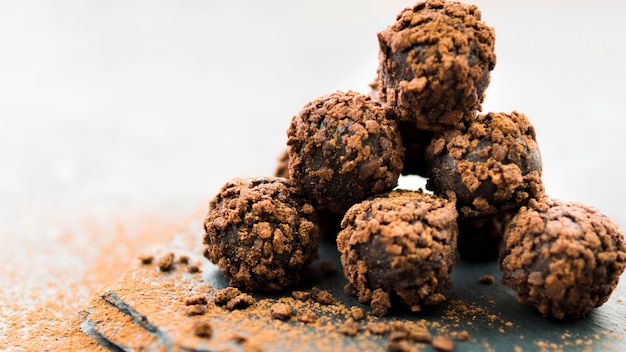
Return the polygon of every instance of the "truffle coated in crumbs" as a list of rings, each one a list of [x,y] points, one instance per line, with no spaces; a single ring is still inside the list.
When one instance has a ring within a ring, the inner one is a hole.
[[[464,121],[471,120],[481,108],[485,90],[490,82],[490,72],[495,68],[496,58],[494,51],[495,39],[494,30],[481,21],[481,13],[476,5],[467,5],[462,3],[433,0],[419,2],[415,6],[407,8],[397,15],[395,23],[378,33],[378,40],[380,44],[378,78],[375,85],[379,88],[379,98],[391,107],[401,119],[413,122],[418,129],[435,131],[450,128],[458,128]]]
[[[204,222],[205,234],[204,240],[207,258],[218,265],[223,274],[230,279],[230,285],[248,290],[267,291],[280,290],[299,281],[301,270],[317,258],[318,244],[318,229],[315,210],[302,196],[289,180],[282,178],[260,178],[236,179],[225,184],[219,193],[210,203],[209,212]]]
[[[446,298],[441,292],[450,286],[450,276],[456,258],[457,222],[457,213],[453,202],[430,194],[410,191],[393,191],[387,194],[379,196],[355,205],[347,212],[342,223],[343,230],[339,233],[337,243],[345,275],[349,282],[347,292],[356,294],[359,301],[363,303],[370,303],[374,315],[384,315],[395,301],[399,301],[413,311],[419,311],[423,305],[437,304]]]
[[[390,111],[374,101],[369,96],[351,91],[344,92],[338,91],[309,102],[293,119],[287,132],[288,142],[290,179],[313,201],[318,210],[329,210],[336,213],[344,213],[350,206],[376,194],[388,191],[395,187],[403,167],[403,158],[404,150],[396,122]]]
[[[565,202],[554,199],[542,199],[522,208],[506,225],[504,233],[504,244],[499,266],[503,273],[502,282],[517,292],[517,298],[520,302],[535,306],[543,315],[559,319],[578,319],[592,309],[605,303],[615,288],[626,265],[626,250],[623,234],[618,230],[618,226],[605,216],[591,207],[575,202]]]
[[[491,217],[515,212],[530,200],[540,198],[544,191],[541,175],[542,171],[542,162],[533,126],[524,114],[514,111],[510,114],[502,113],[489,113],[477,116],[468,126],[467,130],[447,130],[434,136],[426,152],[426,158],[430,165],[428,181],[426,187],[438,195],[445,195],[451,192],[455,193],[460,224],[466,219]]]

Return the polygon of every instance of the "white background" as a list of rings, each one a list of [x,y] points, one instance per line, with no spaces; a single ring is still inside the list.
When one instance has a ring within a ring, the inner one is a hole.
[[[140,212],[178,218],[206,205],[222,184],[232,177],[271,175],[278,156],[284,148],[289,121],[307,101],[332,91],[350,89],[367,93],[378,63],[376,33],[393,22],[396,13],[415,2],[394,0],[304,1],[27,1],[0,2],[0,240],[9,236],[28,236],[19,229],[44,228],[50,220],[65,222],[87,214]],[[483,111],[524,111],[536,128],[544,164],[544,180],[548,194],[593,205],[626,228],[626,215],[623,211],[626,133],[626,31],[623,24],[626,3],[615,1],[477,1],[486,22],[495,28],[497,61]]]

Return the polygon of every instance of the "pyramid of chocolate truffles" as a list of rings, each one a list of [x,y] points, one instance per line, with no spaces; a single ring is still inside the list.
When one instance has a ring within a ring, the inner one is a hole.
[[[373,314],[383,316],[394,306],[406,307],[415,312],[443,301],[456,260],[497,260],[503,274],[502,283],[516,291],[519,302],[535,306],[542,315],[559,319],[577,319],[607,301],[626,265],[626,249],[623,236],[613,221],[587,205],[549,198],[542,183],[542,161],[533,125],[523,113],[482,112],[482,103],[496,62],[494,29],[483,22],[478,6],[438,0],[427,0],[401,11],[391,25],[379,32],[379,65],[371,94],[340,90],[311,100],[292,120],[287,130],[287,145],[273,177],[245,178],[229,181],[211,202],[204,224],[206,256],[218,265],[232,286],[255,291],[280,291],[299,281],[301,271],[317,258],[318,238],[326,237],[336,241],[346,279],[346,291],[371,307]],[[399,175],[416,175],[427,178],[426,190],[397,190]]]

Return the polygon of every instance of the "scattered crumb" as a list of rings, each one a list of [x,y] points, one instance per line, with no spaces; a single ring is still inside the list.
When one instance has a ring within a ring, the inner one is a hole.
[[[195,304],[191,305],[187,305],[185,309],[186,309],[186,311],[187,315],[192,316],[199,315],[203,315],[207,310],[206,305],[198,304]]]
[[[292,293],[292,297],[300,301],[304,301],[308,300],[311,296],[311,293],[307,291],[293,291]]]
[[[405,331],[395,331],[390,334],[387,340],[387,347],[390,352],[412,351],[415,349],[411,345],[408,339],[408,333]]]
[[[457,335],[457,339],[462,342],[465,342],[469,340],[469,334],[467,330],[462,330],[464,331],[460,331]]]
[[[240,290],[234,287],[227,287],[223,289],[216,290],[214,294],[214,301],[216,305],[221,306],[225,305],[226,304],[232,299],[238,295],[242,293],[241,292]]]
[[[409,337],[410,337],[412,341],[424,343],[431,343],[432,339],[430,333],[425,329],[419,329],[417,330],[413,330],[409,331]]]
[[[211,337],[213,333],[213,329],[209,321],[205,320],[199,320],[194,323],[193,328],[194,334],[199,337],[207,338]]]
[[[348,320],[341,326],[340,326],[338,331],[343,334],[347,336],[355,336],[359,333],[360,328],[359,324],[353,320]]]
[[[188,266],[187,269],[189,273],[196,273],[200,272],[200,266],[197,264],[192,264]]]
[[[356,306],[352,306],[350,309],[350,314],[352,318],[356,321],[358,321],[362,320],[366,317],[366,313],[364,309],[360,307]]]
[[[214,302],[216,305],[225,307],[227,310],[244,309],[254,304],[256,301],[252,296],[246,293],[242,293],[239,289],[232,287],[228,287],[223,289],[215,291]]]
[[[272,318],[285,321],[290,319],[293,310],[290,306],[284,303],[277,303],[271,306],[271,316]]]
[[[240,345],[245,343],[248,341],[248,337],[246,337],[246,336],[236,332],[232,332],[230,337],[229,339]]]
[[[189,262],[189,256],[185,255],[180,255],[178,260],[180,264],[188,264]]]
[[[141,253],[138,257],[138,258],[141,262],[141,263],[146,265],[151,264],[154,258],[155,257],[151,254],[147,253]]]
[[[315,323],[318,319],[317,315],[314,314],[314,313],[306,311],[306,312],[301,313],[297,316],[297,320],[305,324],[310,324]]]
[[[168,252],[160,257],[156,263],[158,267],[162,272],[166,272],[171,270],[173,266],[175,256],[173,252]]]
[[[310,295],[313,300],[321,304],[326,305],[333,305],[337,304],[337,301],[333,295],[328,291],[320,289],[317,287],[313,287],[310,291]]]
[[[454,349],[454,343],[449,337],[440,335],[435,337],[434,337],[432,341],[432,346],[437,350],[446,352],[455,350]]]
[[[375,335],[384,335],[389,332],[389,328],[387,324],[380,322],[369,322],[366,327],[369,332]]]
[[[371,305],[372,314],[380,317],[386,315],[388,310],[391,306],[391,302],[389,294],[381,289],[377,289],[373,291],[370,307]]]
[[[205,295],[201,294],[197,294],[186,298],[184,302],[186,306],[195,305],[206,305],[207,303],[207,298]]]
[[[226,309],[231,310],[240,309],[244,309],[254,304],[256,301],[251,295],[244,293],[243,293],[230,300],[226,305]]]
[[[486,274],[479,278],[478,281],[479,283],[489,285],[493,284],[495,281],[495,279],[493,275],[490,275]]]

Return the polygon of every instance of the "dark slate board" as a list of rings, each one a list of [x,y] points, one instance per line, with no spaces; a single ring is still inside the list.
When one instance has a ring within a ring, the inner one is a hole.
[[[426,321],[432,336],[443,334],[453,336],[464,329],[469,333],[470,339],[465,342],[455,341],[455,351],[626,351],[626,285],[623,280],[606,304],[577,321],[556,321],[544,318],[534,308],[518,304],[513,291],[499,283],[500,275],[496,262],[470,263],[461,261],[456,264],[452,278],[453,288],[446,292],[447,301],[434,307],[425,307],[421,313],[410,313],[400,309],[392,310],[388,316],[374,319],[378,321]],[[175,239],[173,245],[155,249],[156,254],[168,251],[185,254],[195,261],[202,261],[202,274],[190,274],[181,268],[154,276],[155,266],[136,264],[118,281],[103,288],[80,314],[83,318],[83,330],[112,351],[130,351],[142,348],[146,351],[211,351],[225,348],[237,350],[242,347],[222,339],[200,339],[179,326],[188,318],[181,303],[185,298],[166,288],[176,286],[180,291],[193,293],[226,287],[228,282],[215,266],[198,254],[197,245],[189,246],[189,241]],[[356,305],[369,309],[343,290],[346,281],[341,272],[338,254],[332,243],[321,243],[320,258],[334,263],[339,272],[331,276],[322,276],[316,262],[314,274],[293,290],[307,290],[315,286],[331,291],[339,301],[348,307]],[[342,337],[342,347],[337,345],[335,340],[329,342],[344,348],[360,346],[355,342],[365,338],[373,349],[386,350],[387,337],[361,334],[356,337]],[[141,300],[132,301],[125,290],[129,282],[142,282],[146,286]],[[318,350],[319,344],[309,346],[298,341],[281,341],[280,346],[302,350]],[[293,320],[282,324],[291,324],[293,329],[301,329],[303,333],[318,334],[310,327]],[[495,283],[488,285],[477,281],[484,275],[494,275]],[[257,299],[279,299],[281,294],[267,295],[254,294]],[[434,351],[433,347],[427,344],[414,344],[419,351]],[[157,314],[148,312],[155,305],[163,305],[162,310]],[[244,334],[253,335],[251,331],[232,327],[234,331]],[[132,322],[133,329],[122,329],[124,323]],[[215,337],[227,332],[216,330]],[[323,342],[325,336],[319,335],[316,340]],[[276,325],[268,324],[265,329],[273,329]],[[273,350],[272,346],[262,346]]]

